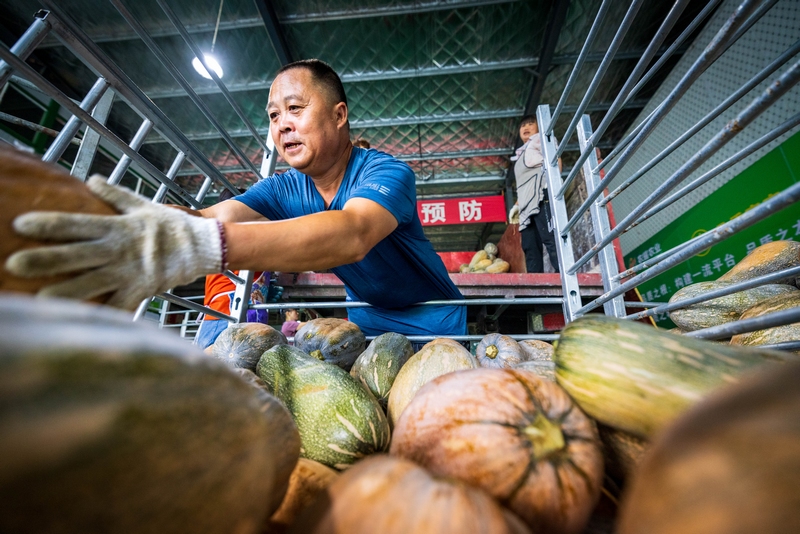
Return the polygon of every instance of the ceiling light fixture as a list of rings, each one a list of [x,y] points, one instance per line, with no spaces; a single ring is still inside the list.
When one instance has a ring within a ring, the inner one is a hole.
[[[223,69],[213,54],[218,32],[224,0],[221,0],[215,27],[210,53],[206,54],[206,53],[203,54],[206,65],[212,70],[214,71],[218,78],[222,78],[223,74]],[[192,61],[192,65],[197,72],[206,79],[211,79],[211,76],[202,63],[199,58],[195,57]]]

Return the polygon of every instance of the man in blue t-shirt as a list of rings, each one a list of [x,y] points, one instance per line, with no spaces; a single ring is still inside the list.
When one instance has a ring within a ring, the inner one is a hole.
[[[292,169],[259,182],[242,195],[202,210],[159,206],[95,177],[88,182],[90,188],[124,215],[104,217],[58,213],[33,213],[15,220],[16,231],[32,237],[71,243],[16,253],[5,264],[10,271],[32,276],[91,270],[42,291],[51,295],[89,298],[111,292],[110,304],[132,309],[147,296],[227,268],[290,272],[331,269],[344,281],[348,299],[368,302],[374,307],[349,309],[349,318],[369,336],[391,331],[406,334],[462,335],[466,333],[465,306],[413,306],[422,301],[463,299],[424,233],[416,212],[415,177],[410,167],[385,153],[353,147],[350,139],[347,100],[339,77],[325,62],[306,59],[280,68],[272,84],[267,107],[271,134],[279,153]]]

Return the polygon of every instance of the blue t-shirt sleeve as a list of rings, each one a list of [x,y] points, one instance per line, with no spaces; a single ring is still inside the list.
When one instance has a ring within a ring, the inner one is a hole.
[[[258,213],[271,220],[277,220],[285,218],[278,213],[278,209],[279,204],[277,201],[279,197],[278,191],[279,182],[276,176],[272,176],[259,181],[251,187],[244,193],[236,196],[234,199],[241,202]]]
[[[416,211],[416,200],[415,177],[413,170],[406,164],[389,156],[369,163],[360,175],[357,185],[351,193],[348,198],[360,197],[374,201],[389,211],[401,225],[409,223],[413,218]]]

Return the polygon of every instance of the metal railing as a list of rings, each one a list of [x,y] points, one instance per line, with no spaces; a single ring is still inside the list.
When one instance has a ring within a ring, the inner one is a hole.
[[[564,296],[564,314],[568,322],[602,306],[606,314],[631,320],[656,316],[751,288],[800,275],[800,266],[726,286],[680,302],[639,304],[646,310],[630,314],[626,313],[622,295],[632,289],[763,219],[800,201],[800,184],[796,183],[716,228],[648,259],[620,273],[613,258],[613,241],[671,205],[735,164],[800,125],[800,113],[793,115],[687,184],[679,187],[736,135],[747,135],[747,127],[800,81],[800,41],[796,42],[764,67],[669,145],[608,194],[606,189],[654,130],[697,79],[762,17],[774,6],[776,0],[743,0],[669,93],[599,165],[594,150],[621,104],[642,87],[658,64],[642,76],[650,57],[643,57],[626,82],[595,133],[588,115],[582,114],[604,74],[603,66],[615,53],[614,43],[630,26],[629,14],[637,9],[638,1],[632,0],[630,8],[568,127],[561,137],[554,127],[578,75],[585,66],[584,53],[591,45],[594,29],[604,22],[607,1],[600,6],[588,38],[552,116],[549,105],[540,105],[537,112],[555,232]],[[617,197],[688,141],[698,143],[696,134],[771,76],[773,81],[675,170],[611,229],[604,209],[610,200]],[[689,333],[693,338],[720,339],[733,335],[796,322],[800,319],[800,308],[753,319],[738,321]],[[595,257],[599,257],[605,293],[583,306],[575,276],[579,268]],[[575,261],[573,255],[571,235],[575,225],[588,210],[594,225],[596,241],[589,251]],[[580,172],[585,177],[588,197],[569,218],[564,197],[567,190]],[[575,165],[563,180],[556,161],[573,135],[577,135],[581,152]],[[677,0],[647,50],[661,46],[673,16],[677,17],[687,3]],[[694,29],[719,3],[711,0],[690,25]],[[793,343],[778,344],[774,347],[792,350]],[[688,28],[672,46],[678,45],[687,35]],[[600,180],[600,171],[606,167],[605,176]]]

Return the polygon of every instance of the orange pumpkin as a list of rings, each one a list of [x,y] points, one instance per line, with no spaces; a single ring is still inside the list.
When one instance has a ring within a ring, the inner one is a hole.
[[[338,472],[323,464],[306,458],[300,458],[291,474],[287,492],[280,506],[270,519],[267,526],[268,532],[283,532],[294,523],[300,512],[313,502],[338,476]]]
[[[374,455],[358,463],[337,478],[293,526],[290,532],[300,534],[464,534],[482,533],[503,534],[522,534],[530,532],[519,518],[499,505],[481,490],[453,480],[436,479],[424,469],[407,460],[385,455]]]
[[[18,235],[12,228],[12,221],[19,215],[32,211],[55,211],[112,215],[116,213],[112,208],[97,197],[79,180],[71,176],[61,167],[43,162],[36,157],[13,148],[0,146],[0,222],[0,291],[14,291],[32,294],[44,287],[71,278],[72,274],[48,277],[22,278],[12,275],[2,267],[9,256],[20,250],[42,246],[43,242]],[[93,300],[100,302],[107,300],[108,295]]]
[[[453,477],[485,490],[516,513],[537,531],[552,533],[577,533],[582,531],[599,496],[603,473],[603,462],[596,426],[557,384],[546,381],[529,371],[516,370],[474,369],[449,374],[437,378],[423,387],[403,412],[396,425],[390,452],[418,463],[437,476]]]

